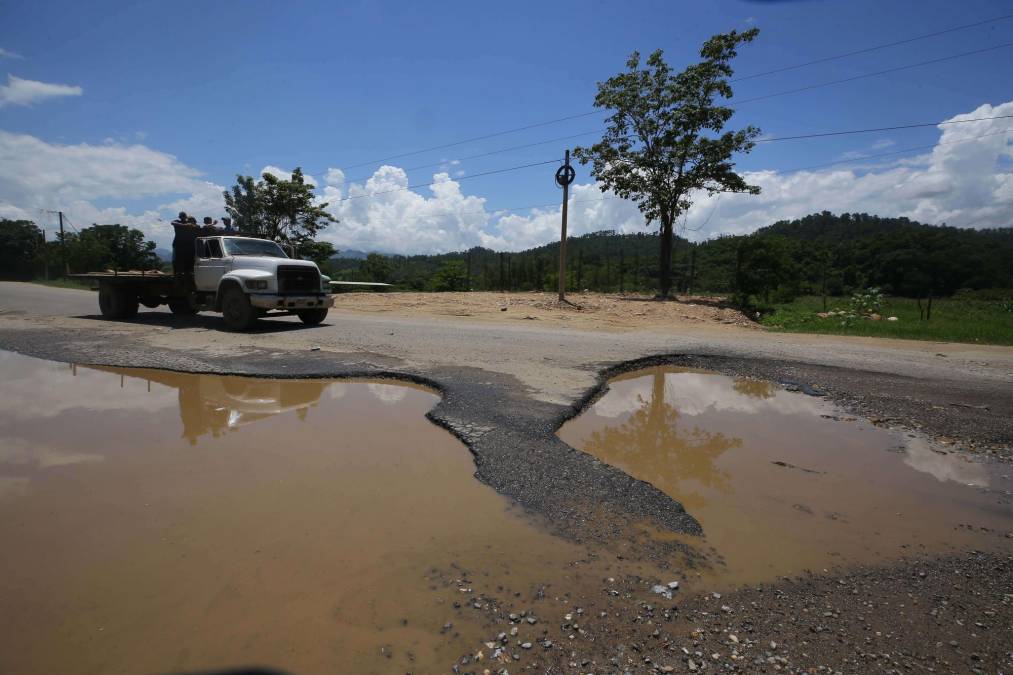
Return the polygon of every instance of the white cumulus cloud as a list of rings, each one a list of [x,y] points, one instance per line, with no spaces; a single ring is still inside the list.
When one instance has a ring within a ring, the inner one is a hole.
[[[9,73],[7,85],[0,85],[0,107],[11,105],[18,105],[25,106],[30,105],[53,98],[80,96],[83,92],[82,87],[62,84],[50,83],[20,78]]]
[[[747,233],[776,221],[822,211],[868,213],[964,227],[1001,227],[1013,225],[1013,122],[995,119],[940,126],[939,142],[927,153],[825,168],[795,171],[762,170],[746,172],[745,179],[762,187],[762,195],[698,195],[680,223],[682,233],[696,240],[716,235]],[[95,222],[117,222],[141,229],[164,245],[171,235],[167,221],[179,210],[219,218],[223,213],[222,186],[206,180],[200,172],[167,153],[140,144],[112,143],[67,145],[54,144],[29,135],[0,131],[0,216],[39,219],[39,209],[63,208],[80,225]],[[397,253],[437,253],[479,246],[510,251],[548,243],[558,238],[560,215],[557,194],[527,201],[547,203],[544,207],[497,211],[482,194],[469,194],[452,174],[456,164],[434,174],[430,186],[409,189],[408,175],[402,167],[384,165],[365,181],[350,182],[337,167],[306,178],[340,222],[326,227],[321,236],[338,248]],[[636,205],[603,193],[595,183],[572,184],[568,227],[572,236],[605,229],[629,233],[650,231]],[[996,105],[986,104],[950,119],[957,120],[1013,115],[1013,101]],[[291,173],[269,163],[261,170],[287,179]],[[147,198],[151,206],[142,209],[126,206],[127,202]],[[886,139],[866,146],[871,150],[888,147]]]
[[[204,180],[199,171],[180,162],[176,157],[139,144],[128,145],[117,143],[63,145],[50,143],[30,135],[0,131],[0,217],[23,218],[45,223],[47,218],[40,217],[40,210],[62,209],[78,228],[96,223],[119,223],[140,229],[164,245],[172,235],[165,219],[179,210],[216,216],[223,212],[222,187]],[[154,208],[137,210],[117,205],[99,205],[104,202],[163,197],[173,200]]]

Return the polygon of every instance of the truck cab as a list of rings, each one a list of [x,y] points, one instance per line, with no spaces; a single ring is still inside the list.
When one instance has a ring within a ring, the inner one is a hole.
[[[258,318],[273,310],[297,314],[304,323],[314,325],[323,321],[333,303],[329,290],[329,279],[321,274],[315,262],[291,259],[280,245],[269,240],[237,236],[223,235],[197,238],[193,279],[194,293],[192,305],[221,311],[227,324],[234,328],[247,328]]]

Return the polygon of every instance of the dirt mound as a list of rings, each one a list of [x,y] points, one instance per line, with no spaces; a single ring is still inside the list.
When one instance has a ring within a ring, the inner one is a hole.
[[[727,325],[756,329],[760,327],[738,310],[727,305],[724,298],[711,296],[683,296],[667,301],[657,301],[647,296],[623,294],[576,293],[568,295],[569,302],[560,303],[554,293],[535,292],[519,293],[476,292],[434,293],[395,292],[391,293],[350,293],[339,295],[334,308],[339,311],[386,313],[415,316],[456,316],[488,321],[511,323],[522,321],[534,321],[585,329],[605,329],[624,330],[679,325]]]

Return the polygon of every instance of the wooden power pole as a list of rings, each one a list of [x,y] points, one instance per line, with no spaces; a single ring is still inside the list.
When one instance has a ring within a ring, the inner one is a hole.
[[[563,196],[561,216],[561,234],[559,256],[558,299],[561,302],[565,301],[566,283],[566,250],[567,228],[568,196],[568,187],[575,177],[575,171],[570,165],[570,150],[566,149],[564,165],[557,170],[555,178],[557,183],[563,190]]]
[[[69,274],[69,265],[67,256],[67,252],[64,228],[63,215],[62,211],[58,211],[61,246],[61,253],[63,261],[64,275]]]

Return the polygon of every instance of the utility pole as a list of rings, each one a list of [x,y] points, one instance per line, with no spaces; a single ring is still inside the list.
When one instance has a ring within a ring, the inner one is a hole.
[[[573,181],[575,177],[575,171],[570,165],[570,150],[566,149],[564,165],[557,170],[555,177],[557,184],[563,188],[563,196],[561,216],[561,234],[559,256],[558,299],[561,303],[565,301],[566,283],[566,248],[568,201],[568,187]]]
[[[42,252],[44,280],[49,281],[49,266],[48,247],[46,239],[46,230],[42,229]]]
[[[69,274],[69,265],[67,257],[67,252],[62,211],[58,211],[60,234],[62,260],[63,258],[64,275]]]

